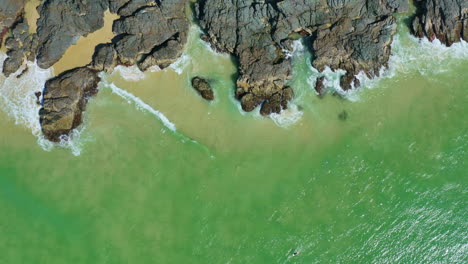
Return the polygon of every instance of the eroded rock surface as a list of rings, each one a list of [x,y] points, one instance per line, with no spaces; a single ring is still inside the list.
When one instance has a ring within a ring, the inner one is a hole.
[[[412,24],[412,30],[413,34],[421,38],[426,36],[431,41],[437,38],[443,43],[449,46],[456,42],[458,42],[462,39],[468,42],[468,1],[464,0],[416,0],[415,4],[417,8],[417,13]]]
[[[215,100],[214,99],[214,94],[212,89],[211,86],[206,79],[199,77],[194,77],[191,82],[192,83],[192,87],[205,99],[209,101]]]
[[[119,14],[123,17],[114,23],[113,30],[117,37],[113,42],[117,55],[120,64],[129,65],[137,64],[141,70],[145,70],[152,66],[157,65],[161,68],[167,67],[177,59],[182,53],[183,48],[186,44],[189,27],[189,22],[185,14],[187,0],[179,0],[143,1],[133,0],[119,10]]]
[[[321,71],[328,65],[332,70],[342,69],[348,71],[341,81],[343,89],[349,89],[356,80],[354,75],[363,70],[370,76],[377,75],[381,66],[386,66],[390,53],[390,46],[396,27],[395,20],[391,15],[395,12],[407,10],[408,4],[405,0],[370,1],[372,0],[347,1],[343,0],[329,1],[322,0],[310,1],[303,0],[265,1],[236,0],[230,1],[202,0],[196,6],[196,14],[202,28],[207,34],[206,38],[218,51],[230,53],[238,59],[239,69],[236,96],[241,102],[244,110],[249,111],[260,105],[262,115],[277,112],[287,107],[283,100],[291,100],[291,93],[287,86],[287,82],[291,77],[291,60],[287,58],[292,50],[292,41],[301,37],[310,36],[307,48],[314,53],[313,65]]]
[[[82,122],[82,114],[85,109],[86,104],[89,98],[97,93],[97,86],[100,79],[97,72],[88,68],[84,67],[75,69],[65,72],[54,78],[46,82],[44,91],[42,107],[39,112],[41,124],[44,136],[48,139],[55,142],[60,141],[63,136],[69,135],[71,131],[79,126]]]
[[[80,37],[94,32],[104,26],[104,13],[108,8],[111,12],[119,14],[121,18],[114,22],[113,31],[116,36],[110,43],[102,43],[96,47],[92,62],[88,65],[68,71],[47,82],[44,92],[43,106],[39,114],[44,135],[51,141],[59,141],[62,135],[67,135],[82,123],[81,115],[90,96],[97,94],[98,71],[111,71],[118,65],[137,65],[143,70],[155,65],[165,68],[179,58],[186,43],[189,27],[189,22],[184,11],[188,0],[103,0],[83,1],[61,0],[45,0],[37,7],[40,17],[37,22],[37,34],[31,34],[25,17],[22,12],[25,1],[0,0],[0,25],[5,32],[10,31],[6,44],[8,57],[4,62],[3,73],[7,76],[17,71],[26,60],[32,61],[36,59],[39,66],[43,68],[49,68],[59,60],[70,46],[76,43]]]
[[[25,1],[26,0],[0,0],[0,46],[2,45],[3,39],[6,34],[10,28],[21,15],[24,7]]]
[[[7,77],[16,72],[23,64],[26,60],[33,61],[35,60],[37,45],[37,38],[36,34],[29,34],[29,27],[26,18],[20,18],[12,27],[11,36],[6,39],[5,44],[7,51],[8,56],[3,65],[3,74]]]
[[[49,68],[58,61],[69,47],[77,42],[79,38],[95,31],[103,27],[104,23],[104,13],[108,6],[108,0],[77,1],[55,0],[46,0],[40,5],[39,9],[40,17],[37,22],[37,33],[39,41],[39,47],[37,53],[37,63],[42,68]]]

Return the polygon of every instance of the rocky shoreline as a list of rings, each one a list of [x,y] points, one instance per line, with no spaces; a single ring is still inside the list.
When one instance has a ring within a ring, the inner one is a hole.
[[[37,33],[31,33],[24,12],[25,1],[0,0],[0,26],[2,42],[4,38],[8,57],[3,64],[3,74],[10,77],[27,61],[36,61],[41,68],[48,68],[54,65],[78,39],[103,27],[105,10],[121,16],[113,24],[114,37],[111,42],[98,44],[91,63],[59,74],[44,85],[42,107],[38,115],[46,139],[57,142],[81,124],[83,111],[89,98],[97,93],[98,75],[100,71],[110,72],[118,65],[137,65],[143,72],[154,65],[165,69],[181,56],[186,43],[192,18],[188,15],[187,8],[193,8],[194,22],[198,24],[204,33],[203,38],[217,51],[230,54],[235,60],[238,68],[235,95],[245,111],[252,111],[258,106],[263,115],[281,112],[294,97],[294,90],[287,85],[292,76],[292,66],[290,58],[294,41],[303,39],[304,47],[313,53],[312,65],[321,72],[327,67],[333,70],[346,70],[340,81],[341,87],[346,90],[360,86],[356,75],[361,72],[372,78],[378,76],[381,69],[386,68],[391,54],[391,45],[397,26],[394,14],[405,12],[409,9],[409,0],[384,0],[380,1],[364,0],[351,1],[341,0],[267,0],[263,1],[241,0],[224,1],[216,0],[101,0],[90,1],[43,0],[38,8]],[[412,34],[421,38],[437,39],[449,46],[462,39],[468,42],[468,2],[463,0],[415,0],[416,12],[409,23]],[[193,86],[205,99],[212,100],[214,96],[208,82],[199,78],[192,81]],[[326,93],[326,76],[317,78],[315,89],[320,96]]]

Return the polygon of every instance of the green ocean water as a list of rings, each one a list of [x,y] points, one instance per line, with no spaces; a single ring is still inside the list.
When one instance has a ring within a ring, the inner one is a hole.
[[[295,74],[292,83],[297,95],[291,110],[279,117],[265,118],[255,113],[243,114],[233,97],[235,69],[230,58],[215,54],[198,40],[195,27],[185,55],[173,69],[143,74],[125,70],[104,77],[100,93],[88,105],[84,127],[69,148],[54,147],[46,152],[31,131],[26,114],[17,113],[19,101],[0,101],[0,255],[0,264],[25,263],[295,263],[468,263],[468,181],[468,47],[466,43],[449,48],[412,39],[402,25],[394,43],[390,69],[378,81],[364,81],[364,87],[343,99],[330,94],[321,99],[314,94],[311,81],[317,74],[310,66],[310,55],[298,48],[293,56]],[[205,103],[190,87],[190,77],[201,75],[212,80],[217,99],[212,103]],[[23,88],[4,85],[0,91],[3,97],[10,91],[23,92]],[[160,120],[161,114],[168,118],[166,125]]]

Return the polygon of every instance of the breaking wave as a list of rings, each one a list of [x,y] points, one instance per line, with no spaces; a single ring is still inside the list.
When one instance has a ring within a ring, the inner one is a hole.
[[[28,128],[37,139],[39,146],[46,151],[50,151],[55,147],[59,147],[69,149],[74,156],[79,156],[81,153],[83,142],[81,137],[81,133],[84,128],[84,125],[75,130],[68,136],[62,136],[60,143],[53,143],[44,138],[39,121],[39,111],[41,107],[42,95],[37,98],[35,93],[42,92],[46,81],[54,76],[54,72],[53,68],[45,69],[40,68],[36,63],[27,62],[16,72],[12,74],[7,78],[2,74],[0,77],[0,109],[4,111],[8,117],[14,120],[15,124],[21,126]],[[4,53],[0,53],[0,73],[3,69],[3,62],[8,56]]]
[[[141,99],[130,93],[118,87],[113,83],[111,83],[106,85],[106,86],[110,88],[113,93],[124,99],[129,103],[133,103],[139,110],[148,112],[154,116],[163,123],[164,126],[170,130],[174,132],[176,131],[176,127],[175,124],[170,121],[164,114],[159,111],[154,109],[150,106],[142,101]]]
[[[146,78],[146,74],[140,70],[137,66],[128,66],[130,67],[120,65],[116,67],[115,68],[113,72],[119,74],[124,80],[129,81],[134,81],[134,82],[143,80]]]
[[[102,73],[101,76],[102,80],[100,84],[100,88],[107,88],[111,90],[113,94],[114,94],[125,100],[127,103],[132,104],[140,111],[148,113],[152,115],[161,122],[164,126],[166,128],[170,131],[183,142],[191,142],[201,146],[207,151],[209,152],[208,148],[202,144],[197,141],[190,138],[177,131],[176,125],[172,122],[161,112],[153,108],[138,97],[127,91],[118,87],[114,83],[110,83],[106,81],[105,77]],[[166,132],[163,129],[162,132]]]
[[[392,45],[392,54],[389,60],[388,69],[382,67],[379,73],[380,77],[368,78],[366,74],[362,72],[356,76],[362,85],[359,88],[345,91],[340,87],[340,77],[347,72],[343,70],[339,70],[333,71],[328,67],[321,73],[310,64],[310,70],[311,74],[308,80],[308,84],[314,88],[317,77],[326,76],[324,83],[326,88],[339,94],[351,101],[357,101],[360,97],[360,91],[363,89],[371,89],[377,86],[381,80],[392,78],[397,75],[414,74],[419,74],[429,78],[437,79],[439,74],[446,72],[453,66],[463,62],[468,59],[468,43],[462,40],[448,47],[443,44],[437,39],[431,42],[427,38],[419,39],[405,32],[395,35]]]

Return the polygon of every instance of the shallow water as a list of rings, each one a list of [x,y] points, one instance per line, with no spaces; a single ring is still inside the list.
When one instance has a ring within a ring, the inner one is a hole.
[[[293,111],[274,120],[262,117],[257,113],[242,113],[233,97],[235,68],[229,57],[214,53],[197,39],[197,31],[194,27],[186,54],[173,68],[143,74],[135,69],[121,69],[103,78],[99,95],[89,103],[84,128],[75,140],[75,151],[64,148],[43,149],[24,123],[0,100],[0,132],[0,252],[0,263],[338,263],[464,263],[468,261],[467,236],[468,106],[468,50],[466,42],[448,49],[426,41],[419,43],[401,29],[394,46],[390,70],[378,81],[367,81],[362,89],[347,95],[350,101],[331,95],[319,100],[314,93],[310,79],[319,74],[310,67],[309,55],[298,50],[294,53],[295,75],[292,84],[296,92]],[[190,78],[199,75],[212,80],[216,98],[212,103],[205,102],[190,87]],[[0,93],[3,97],[8,90],[3,79]],[[338,117],[344,110],[348,114],[345,121]],[[296,122],[287,122],[292,115]],[[291,258],[294,251],[301,253]]]

